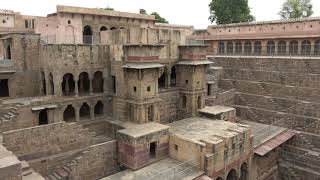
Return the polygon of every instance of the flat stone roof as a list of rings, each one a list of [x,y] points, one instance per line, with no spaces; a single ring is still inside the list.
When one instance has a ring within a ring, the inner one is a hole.
[[[257,147],[261,145],[271,139],[275,137],[288,129],[284,128],[265,124],[249,121],[242,121],[244,124],[249,125],[252,129],[254,137],[254,147]]]
[[[198,117],[193,117],[195,118],[190,118],[178,121],[168,124],[170,127],[170,134],[174,134],[174,135],[193,142],[200,144],[205,144],[201,141],[206,140],[212,143],[216,143],[220,142],[224,138],[229,138],[234,136],[238,134],[235,130],[239,132],[243,132],[249,130],[249,126],[234,123],[226,121],[212,120],[206,118]]]
[[[106,16],[121,17],[137,19],[142,19],[155,21],[155,16],[151,15],[147,15],[135,13],[121,12],[112,10],[108,10],[97,8],[89,8],[81,7],[67,6],[57,5],[57,12],[60,13],[67,13],[82,14],[86,14]]]
[[[218,106],[207,106],[204,108],[198,111],[201,113],[210,114],[216,115],[221,114],[221,113],[235,110],[235,108],[223,106],[216,105]]]
[[[193,61],[189,61],[183,60],[185,61],[181,61],[176,64],[181,65],[206,65],[213,64],[213,62],[207,60]]]
[[[137,138],[153,133],[159,132],[164,130],[168,130],[169,128],[169,126],[164,125],[156,123],[148,123],[146,124],[141,124],[131,125],[125,129],[121,130],[118,131],[118,133],[124,134],[128,136],[133,138]]]
[[[123,68],[130,69],[146,69],[159,68],[164,66],[158,63],[127,63],[127,64],[123,66]]]
[[[181,162],[170,158],[166,158],[136,171],[128,170],[123,171],[107,177],[100,179],[103,180],[157,180],[172,179],[187,180],[191,180],[196,178],[204,174],[204,171],[203,171],[196,167],[192,165],[185,162]],[[174,174],[175,176],[172,175]]]

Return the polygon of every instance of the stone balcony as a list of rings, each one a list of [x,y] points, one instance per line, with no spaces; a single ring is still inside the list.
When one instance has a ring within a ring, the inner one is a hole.
[[[8,59],[0,59],[0,73],[13,73],[15,72],[14,63],[12,60]]]

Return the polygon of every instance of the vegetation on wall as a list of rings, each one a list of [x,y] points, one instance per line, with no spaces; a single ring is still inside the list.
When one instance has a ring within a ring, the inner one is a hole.
[[[212,0],[210,4],[209,5],[210,12],[209,21],[210,19],[211,23],[222,24],[239,23],[242,22],[250,22],[255,20],[255,17],[251,15],[251,12],[248,4],[248,0]]]
[[[169,22],[164,18],[159,15],[159,13],[155,12],[153,12],[150,14],[155,16],[156,23],[164,23],[168,24]],[[143,9],[140,9],[139,12],[141,14],[147,14],[147,11]]]
[[[313,7],[310,0],[286,0],[283,5],[280,12],[279,13],[282,19],[288,19],[295,18],[308,17],[312,15],[313,13]]]

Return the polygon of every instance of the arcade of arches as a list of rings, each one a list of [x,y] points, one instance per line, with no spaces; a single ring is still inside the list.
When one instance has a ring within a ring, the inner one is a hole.
[[[264,41],[237,41],[235,42],[231,41],[227,42],[221,41],[218,44],[218,48],[217,50],[218,54],[229,54],[260,55],[320,55],[320,40],[268,40]]]
[[[161,76],[158,80],[158,87],[161,89],[165,89],[163,88],[167,89],[171,87],[175,87],[176,85],[176,68],[177,67],[173,66],[170,68],[165,67],[164,73]]]

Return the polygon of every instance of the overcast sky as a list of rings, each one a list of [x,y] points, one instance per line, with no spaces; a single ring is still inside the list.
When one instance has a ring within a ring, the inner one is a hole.
[[[66,5],[84,7],[111,7],[118,11],[133,12],[139,12],[139,9],[144,9],[150,13],[155,11],[168,20],[172,24],[192,25],[196,28],[205,28],[211,23],[208,21],[209,13],[208,5],[211,0],[1,0],[6,2],[1,4],[1,9],[9,9],[20,12],[27,15],[36,15],[45,16],[45,15],[56,11],[56,5]],[[253,14],[256,18],[257,21],[280,19],[278,13],[284,0],[249,0],[249,5]],[[314,15],[312,16],[320,16],[320,0],[312,0]]]

